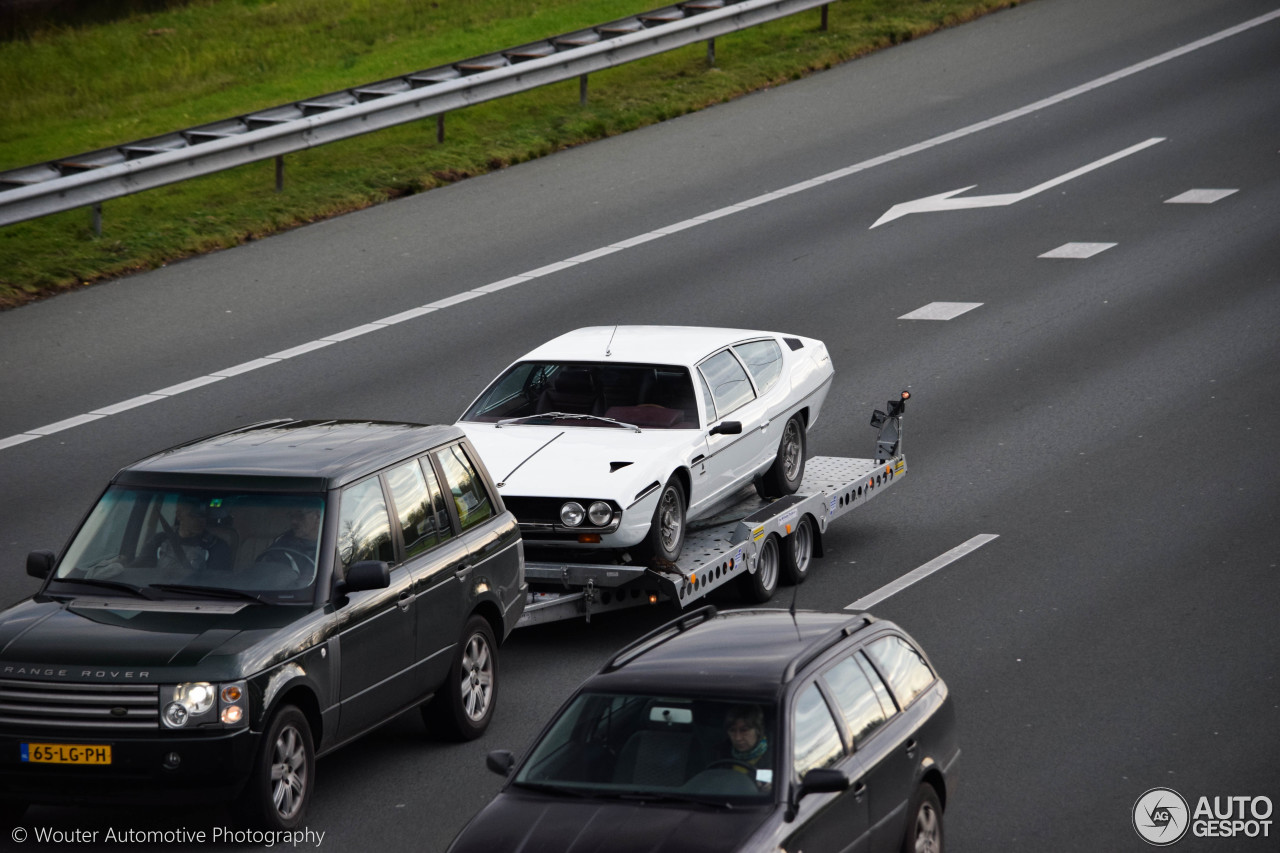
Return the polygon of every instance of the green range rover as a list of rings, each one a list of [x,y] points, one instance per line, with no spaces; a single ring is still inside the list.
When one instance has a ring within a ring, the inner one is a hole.
[[[495,710],[499,646],[519,620],[526,597],[521,536],[481,460],[457,427],[353,421],[274,421],[178,446],[129,466],[115,476],[61,555],[41,550],[28,555],[27,573],[44,580],[38,594],[0,613],[0,806],[6,819],[17,820],[30,803],[195,802],[230,799],[256,826],[289,830],[302,824],[314,785],[315,759],[417,705],[430,731],[465,740],[481,735]]]

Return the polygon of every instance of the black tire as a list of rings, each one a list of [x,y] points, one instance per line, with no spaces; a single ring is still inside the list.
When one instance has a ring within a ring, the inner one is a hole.
[[[315,753],[310,725],[304,713],[295,706],[285,704],[274,715],[260,743],[250,777],[238,803],[240,814],[254,826],[271,831],[291,830],[303,825],[314,786]]]
[[[777,536],[770,533],[761,544],[757,557],[756,571],[742,576],[741,580],[743,596],[749,601],[755,603],[764,603],[770,600],[777,588],[780,574],[780,550]]]
[[[912,800],[908,815],[909,822],[903,839],[902,848],[903,853],[943,853],[945,848],[941,805],[933,787],[926,783],[920,786]]]
[[[432,733],[438,732],[451,740],[468,741],[480,737],[488,727],[496,705],[498,682],[498,665],[497,646],[492,628],[486,619],[479,615],[472,615],[465,626],[446,682],[429,705],[423,708],[424,720]]]
[[[651,521],[650,529],[643,543],[637,548],[639,561],[644,564],[676,562],[682,551],[686,527],[686,497],[681,482],[674,474],[663,487]]]
[[[784,541],[781,551],[781,566],[782,576],[785,582],[792,585],[799,585],[805,581],[813,559],[815,535],[811,516],[805,515],[800,518],[791,534]]]
[[[784,427],[774,462],[756,484],[757,491],[763,498],[774,498],[794,494],[802,483],[805,466],[806,434],[803,418],[798,414],[791,417]]]

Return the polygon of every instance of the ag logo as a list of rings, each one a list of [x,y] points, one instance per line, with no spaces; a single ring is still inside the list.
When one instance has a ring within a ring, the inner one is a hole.
[[[1156,846],[1168,846],[1181,839],[1189,827],[1190,815],[1186,800],[1177,792],[1167,788],[1154,788],[1145,792],[1134,804],[1132,817],[1135,830],[1147,842]]]

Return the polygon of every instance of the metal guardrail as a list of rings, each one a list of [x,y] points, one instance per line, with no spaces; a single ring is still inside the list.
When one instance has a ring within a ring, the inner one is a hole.
[[[687,0],[670,6],[514,48],[147,139],[0,173],[0,226],[83,206],[255,162],[277,157],[277,182],[283,155],[432,116],[572,78],[581,77],[584,97],[587,74],[706,40],[712,57],[715,37],[821,6],[825,26],[827,0]]]

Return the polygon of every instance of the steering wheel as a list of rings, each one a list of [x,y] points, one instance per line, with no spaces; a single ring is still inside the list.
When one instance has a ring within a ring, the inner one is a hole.
[[[712,761],[703,769],[708,770],[720,768],[729,768],[742,769],[754,778],[756,771],[755,766],[747,762],[729,758]]]

